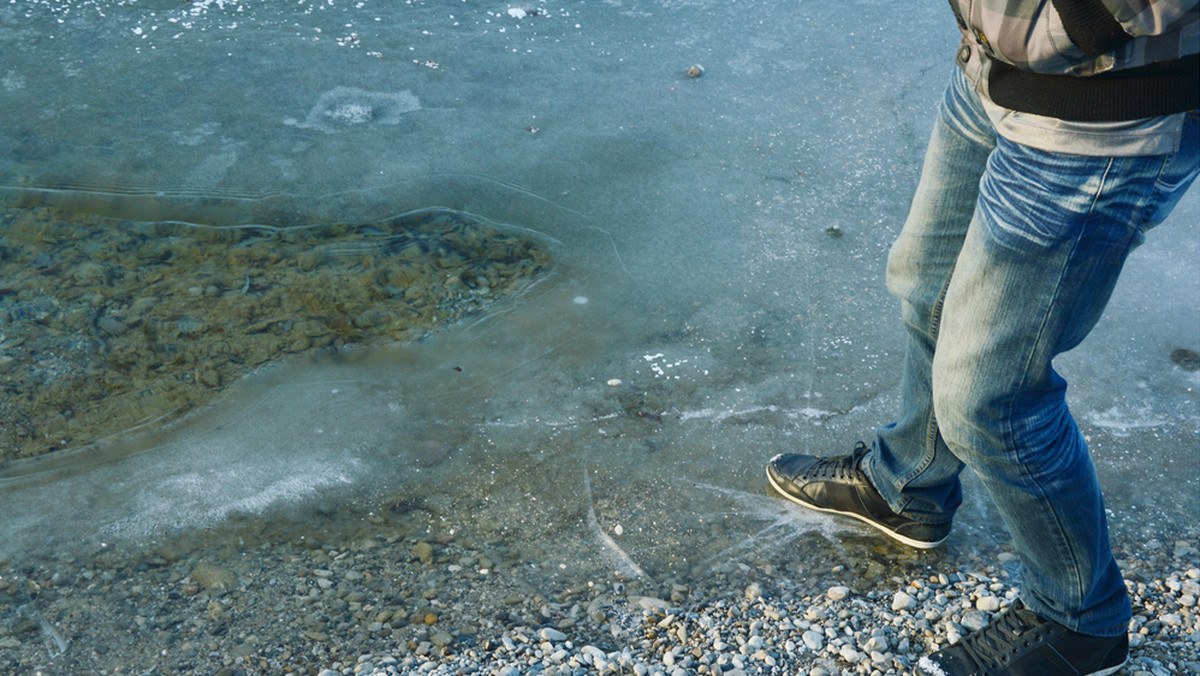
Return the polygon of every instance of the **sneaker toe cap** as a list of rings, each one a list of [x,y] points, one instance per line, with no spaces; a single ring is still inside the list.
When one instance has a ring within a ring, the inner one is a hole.
[[[782,479],[790,483],[794,482],[795,478],[803,474],[820,460],[814,456],[799,454],[782,454],[774,457],[767,463],[767,470],[773,478],[778,480]]]

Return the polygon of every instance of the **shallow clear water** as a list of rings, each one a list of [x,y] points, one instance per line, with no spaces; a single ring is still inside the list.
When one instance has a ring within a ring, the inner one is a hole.
[[[957,33],[945,7],[865,1],[841,5],[661,0],[655,3],[301,2],[18,2],[0,8],[0,195],[9,207],[42,205],[127,219],[227,226],[367,222],[416,209],[445,206],[542,235],[552,244],[556,270],[530,291],[420,342],[333,355],[295,357],[246,378],[184,424],[9,471],[0,481],[0,558],[16,564],[108,544],[214,532],[250,516],[301,533],[350,509],[413,500],[435,506],[443,521],[487,529],[559,570],[609,570],[659,581],[790,548],[803,560],[796,537],[841,540],[852,526],[796,513],[763,494],[762,463],[781,450],[841,453],[890,417],[896,403],[900,334],[897,308],[882,286],[886,251],[905,213]],[[1173,349],[1200,350],[1200,200],[1194,190],[1131,261],[1106,317],[1086,344],[1062,359],[1075,411],[1094,449],[1119,539],[1170,530],[1200,515],[1200,374],[1172,363]],[[1001,540],[975,490],[955,536],[962,547]],[[896,58],[897,29],[922,37]],[[706,68],[699,79],[684,75],[693,63]]]

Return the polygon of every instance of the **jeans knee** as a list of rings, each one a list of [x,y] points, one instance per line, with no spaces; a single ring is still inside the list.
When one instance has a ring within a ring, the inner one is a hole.
[[[886,275],[886,285],[890,294],[901,301],[902,319],[907,324],[923,331],[929,330],[936,302],[941,292],[940,288],[933,288],[931,276],[922,273],[920,266],[916,264],[917,254],[909,239],[902,234],[892,246],[887,260]]]
[[[956,456],[965,461],[968,454],[990,447],[989,440],[994,440],[998,433],[993,427],[1002,424],[1003,416],[997,405],[970,375],[949,367],[935,354],[932,377],[932,397],[937,429],[943,440]]]

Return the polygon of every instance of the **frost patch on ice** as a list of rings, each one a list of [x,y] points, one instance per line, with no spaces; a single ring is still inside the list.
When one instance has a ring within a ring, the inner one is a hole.
[[[238,7],[239,12],[241,8],[236,0],[195,0],[191,3],[191,7],[187,10],[189,15],[198,16],[207,12],[211,7],[215,7],[220,10],[224,10],[227,6],[232,7]]]
[[[1131,430],[1163,426],[1169,422],[1165,418],[1152,416],[1148,410],[1143,410],[1135,412],[1124,412],[1115,406],[1105,411],[1099,411],[1088,413],[1085,418],[1095,426],[1106,430],[1114,436],[1121,437],[1128,436]]]
[[[680,367],[687,363],[691,360],[687,358],[674,359],[676,360],[664,359],[665,355],[660,352],[652,355],[650,354],[643,355],[642,359],[646,361],[655,378],[665,378],[678,380],[681,377],[677,374],[669,374],[668,370]]]
[[[204,142],[218,131],[221,125],[217,122],[207,122],[193,129],[185,131],[175,131],[171,133],[171,138],[177,145],[186,146],[198,146]]]
[[[9,70],[0,80],[0,85],[7,91],[16,91],[25,87],[25,78],[13,71]]]
[[[224,520],[234,513],[260,514],[273,505],[298,502],[325,486],[351,483],[353,479],[347,472],[359,467],[356,459],[347,464],[336,465],[325,462],[310,462],[291,468],[290,472],[278,477],[278,468],[231,465],[221,469],[186,473],[144,486],[133,498],[137,507],[137,516],[120,519],[101,529],[103,537],[123,537],[141,538],[154,536],[173,529],[202,528]]]
[[[381,92],[371,92],[351,87],[339,86],[323,94],[302,123],[292,118],[284,120],[285,124],[302,128],[312,128],[328,133],[341,132],[378,124],[398,124],[403,115],[421,109],[419,99],[408,90],[393,93]]]
[[[204,189],[214,187],[224,179],[229,170],[237,161],[239,157],[238,148],[239,144],[230,144],[216,153],[210,155],[202,162],[192,169],[188,176],[187,184],[190,189]]]

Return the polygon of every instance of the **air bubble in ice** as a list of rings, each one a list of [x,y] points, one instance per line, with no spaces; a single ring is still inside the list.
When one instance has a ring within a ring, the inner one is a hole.
[[[285,124],[302,128],[313,128],[329,133],[341,132],[376,124],[398,124],[405,113],[421,109],[419,99],[408,90],[393,93],[383,92],[371,92],[351,87],[340,86],[322,94],[303,122],[299,122],[292,118],[284,120]]]

